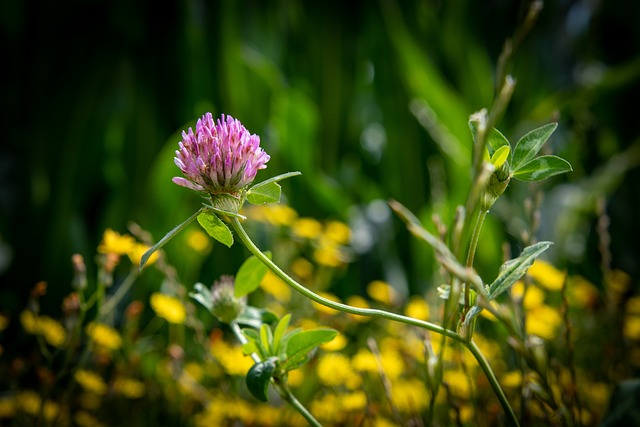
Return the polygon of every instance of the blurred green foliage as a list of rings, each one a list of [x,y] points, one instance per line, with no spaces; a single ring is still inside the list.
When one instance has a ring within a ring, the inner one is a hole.
[[[124,231],[131,220],[150,231],[156,240],[198,208],[199,199],[170,181],[179,172],[171,160],[182,130],[206,112],[231,114],[260,137],[272,160],[258,180],[296,169],[303,174],[283,184],[288,203],[302,215],[351,221],[356,238],[357,260],[334,290],[337,294],[358,293],[371,279],[384,278],[406,292],[417,293],[428,287],[433,266],[424,246],[415,244],[382,202],[394,197],[429,223],[434,212],[447,224],[468,190],[471,139],[467,124],[468,115],[491,103],[496,62],[504,42],[521,20],[528,2],[494,1],[355,1],[347,2],[262,1],[188,1],[162,3],[94,0],[61,2],[10,1],[0,4],[0,26],[5,64],[1,105],[5,132],[0,149],[0,310],[18,311],[34,283],[45,279],[53,296],[63,294],[72,274],[68,260],[72,253],[93,254],[105,227]],[[557,120],[561,124],[549,145],[573,165],[575,172],[552,180],[556,187],[543,204],[540,239],[557,240],[555,257],[599,283],[601,259],[596,231],[598,200],[609,200],[612,263],[635,276],[638,272],[640,228],[635,226],[639,153],[636,113],[640,84],[640,30],[633,20],[640,14],[640,3],[549,0],[530,36],[521,44],[511,71],[517,81],[515,95],[498,128],[513,141],[535,126]],[[522,203],[503,203],[490,215],[480,243],[477,269],[486,276],[501,264],[501,242],[521,231],[524,213],[514,208]],[[237,244],[230,251],[216,244],[209,258],[193,260],[175,243],[165,249],[187,284],[235,272],[247,253]],[[152,273],[142,277],[136,291],[145,294],[159,288]],[[507,193],[514,202],[522,201],[529,192],[529,185],[517,183]],[[51,297],[53,311],[61,298]]]

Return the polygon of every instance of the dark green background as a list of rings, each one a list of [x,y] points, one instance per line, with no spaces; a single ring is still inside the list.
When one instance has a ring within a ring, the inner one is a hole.
[[[284,194],[302,215],[351,221],[373,201],[395,198],[429,221],[431,211],[439,212],[448,223],[455,205],[464,199],[468,183],[468,158],[445,156],[409,108],[413,100],[426,100],[440,119],[467,148],[472,143],[466,125],[468,115],[492,102],[495,66],[502,45],[522,19],[527,2],[517,1],[218,1],[7,1],[0,4],[0,28],[4,76],[1,98],[3,133],[0,148],[0,240],[2,244],[0,311],[19,312],[31,287],[40,280],[48,281],[53,311],[70,286],[72,253],[83,253],[91,270],[96,247],[106,226],[124,232],[132,219],[159,238],[198,207],[198,196],[171,183],[170,177],[179,173],[172,160],[180,132],[206,112],[231,114],[257,135],[273,158],[259,179],[296,169],[304,175],[284,183]],[[562,241],[578,238],[582,253],[555,251],[557,263],[588,275],[596,284],[600,279],[594,196],[601,195],[607,200],[611,223],[613,266],[637,276],[640,232],[637,226],[638,155],[626,154],[600,173],[604,164],[638,142],[638,98],[640,94],[640,3],[632,2],[548,1],[532,33],[519,50],[511,71],[518,81],[513,100],[499,127],[513,142],[531,128],[556,120],[560,125],[549,146],[572,163],[575,172],[546,182],[543,188],[562,188],[566,191],[548,195],[540,237]],[[396,219],[384,219],[371,230],[373,245],[361,255],[345,277],[350,292],[358,292],[370,279],[405,276],[413,293],[430,285],[423,247],[416,246]],[[479,268],[491,272],[500,262],[500,241],[511,236],[498,225],[521,212],[505,203],[493,216],[480,247]],[[234,273],[245,254],[240,246],[228,251],[217,245],[198,276],[184,279],[210,282],[223,273]],[[556,207],[569,193],[578,197],[568,208],[577,215],[568,230],[552,228],[558,216],[569,215]],[[363,135],[378,135],[383,128],[387,141],[380,151],[363,147]],[[176,245],[167,248],[170,258],[179,268],[188,256]],[[511,200],[522,200],[529,187],[516,183],[507,191]],[[157,289],[152,273],[141,279],[141,289]]]

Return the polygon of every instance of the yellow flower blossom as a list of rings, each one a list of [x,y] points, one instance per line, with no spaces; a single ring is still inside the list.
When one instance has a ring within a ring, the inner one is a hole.
[[[372,427],[399,427],[399,425],[382,417],[376,417],[373,422]]]
[[[186,236],[186,241],[188,246],[195,251],[201,254],[207,254],[211,247],[211,242],[209,238],[205,233],[198,229],[193,229],[188,232]]]
[[[640,316],[631,315],[633,316],[625,316],[623,328],[623,335],[626,339],[633,340],[640,340]]]
[[[352,295],[346,298],[345,303],[350,306],[358,308],[369,309],[370,306],[366,299],[358,295]],[[356,315],[354,314],[347,315],[354,320],[360,322],[366,322],[372,319],[367,316]]]
[[[244,355],[240,346],[232,346],[220,338],[211,343],[211,352],[215,359],[219,362],[223,369],[228,375],[239,376],[245,376],[254,363],[251,357]]]
[[[300,257],[294,260],[291,265],[291,271],[297,276],[303,280],[308,280],[312,279],[314,267],[312,263],[304,258]]]
[[[27,391],[23,391],[17,394],[16,399],[16,406],[26,413],[33,415],[38,416],[42,410],[44,417],[47,421],[51,421],[59,415],[60,408],[58,404],[52,401],[48,400],[42,406],[42,398],[38,393],[29,390]]]
[[[109,228],[104,231],[102,240],[97,249],[99,253],[106,254],[112,253],[110,254],[124,255],[129,253],[136,243],[134,238],[127,234],[121,235],[117,232]]]
[[[597,301],[599,297],[599,291],[594,285],[582,276],[574,276],[570,278],[567,290],[567,297],[568,303],[572,306],[584,308],[593,306]]]
[[[80,427],[101,427],[106,425],[101,423],[98,419],[89,413],[82,410],[80,410],[75,413],[74,418],[74,422]]]
[[[98,395],[102,395],[106,394],[108,388],[102,377],[91,371],[86,370],[82,369],[78,369],[74,374],[74,378],[79,385],[84,389],[88,391],[92,392]]]
[[[400,379],[392,383],[391,392],[391,399],[396,408],[402,413],[418,413],[427,408],[429,401],[429,395],[423,382],[417,379],[400,380]]]
[[[322,348],[327,351],[338,351],[343,349],[348,343],[347,338],[343,334],[339,333],[333,340],[321,345]]]
[[[339,424],[344,419],[345,415],[340,404],[340,397],[334,394],[327,394],[319,398],[314,399],[311,403],[310,410],[311,408],[312,413],[316,414],[324,424],[331,425]]]
[[[428,304],[424,298],[417,296],[411,297],[404,310],[406,316],[421,320],[428,321],[430,316],[430,309]]]
[[[34,313],[28,310],[23,310],[20,315],[20,320],[23,327],[26,332],[30,334],[38,334],[39,329],[38,331],[37,317]]]
[[[341,404],[343,410],[348,411],[362,411],[366,407],[367,403],[367,398],[366,394],[362,391],[356,391],[354,392],[345,394],[340,396],[340,400]]]
[[[360,349],[352,358],[351,363],[354,369],[360,372],[365,372],[374,373],[378,371],[378,363],[374,355],[368,350],[364,349]]]
[[[562,318],[559,313],[558,310],[546,305],[541,305],[531,310],[528,310],[526,314],[525,327],[526,333],[530,335],[536,335],[544,339],[549,340],[553,338],[556,334],[556,331],[562,322]]]
[[[543,290],[533,285],[529,285],[527,289],[524,298],[523,302],[523,306],[525,310],[531,310],[543,305],[545,298],[545,294]]]
[[[271,205],[249,206],[246,211],[247,216],[254,220],[267,223],[278,226],[288,226],[292,224],[297,217],[297,212],[289,206],[281,204],[269,204]]]
[[[275,297],[279,301],[286,302],[290,301],[291,297],[291,291],[287,284],[283,281],[270,270],[268,270],[261,280],[260,287],[266,292],[270,294]]]
[[[311,218],[300,218],[294,222],[291,228],[293,234],[298,237],[312,240],[318,238],[322,233],[322,226],[320,222],[315,219]]]
[[[12,396],[6,396],[0,398],[0,419],[7,418],[11,418],[15,415],[16,407],[16,398]]]
[[[334,243],[326,239],[321,239],[319,245],[315,250],[313,256],[314,259],[317,263],[325,266],[334,268],[343,265],[346,261],[346,259],[340,248]]]
[[[627,314],[640,315],[640,296],[633,296],[628,299],[625,306],[625,310]]]
[[[338,311],[318,303],[312,301],[312,304],[316,310],[326,314],[334,314],[338,313]],[[318,292],[319,295],[331,301],[336,302],[341,302],[339,298],[336,296],[330,293],[324,292]]]
[[[503,386],[511,388],[520,387],[523,379],[521,371],[515,370],[517,371],[510,371],[503,374],[500,381]]]
[[[156,292],[151,295],[150,300],[150,304],[156,315],[166,320],[170,323],[177,324],[183,324],[186,318],[186,310],[183,303],[178,298],[161,293]]]
[[[339,386],[343,385],[352,390],[356,389],[360,386],[362,382],[361,378],[352,368],[348,358],[340,353],[330,353],[321,356],[318,362],[317,369],[317,374],[321,383],[328,386]]]
[[[301,369],[294,369],[296,370],[289,371],[287,375],[288,375],[288,384],[293,387],[297,387],[303,384],[304,382],[304,375]]]
[[[104,349],[109,350],[118,350],[122,345],[122,339],[118,331],[104,324],[91,322],[93,323],[88,324],[85,331],[92,341]]]
[[[566,272],[561,271],[559,270],[549,263],[539,259],[537,259],[529,269],[527,275],[534,279],[539,285],[548,290],[553,291],[557,291],[561,290],[566,278]]]
[[[144,383],[136,379],[132,378],[125,377],[121,377],[114,380],[113,387],[114,391],[130,399],[136,399],[142,397],[146,394],[146,387]]]
[[[621,270],[613,270],[609,272],[605,278],[605,286],[615,295],[621,295],[625,293],[629,288],[631,284],[631,277],[625,272]]]
[[[367,287],[367,292],[370,297],[375,300],[388,305],[393,305],[398,301],[398,297],[397,293],[393,287],[389,284],[383,281],[379,280],[373,280]]]
[[[7,328],[9,323],[9,318],[6,316],[2,314],[0,314],[0,331],[1,331]]]
[[[346,244],[350,241],[351,231],[347,224],[339,221],[331,221],[326,224],[324,236],[338,244]]]
[[[65,343],[67,335],[66,330],[61,323],[47,316],[39,316],[28,310],[24,310],[20,316],[20,320],[23,327],[27,333],[37,335],[42,335],[46,342],[55,347],[60,347]]]
[[[470,380],[468,374],[462,371],[458,370],[449,370],[444,373],[444,381],[447,383],[452,394],[458,397],[462,398],[466,398],[470,396],[471,386]]]
[[[204,375],[204,371],[203,367],[199,364],[194,362],[187,362],[184,367],[184,370],[196,381],[201,381]]]
[[[128,252],[127,254],[131,262],[135,265],[139,265],[142,257],[150,248],[148,245],[141,243],[135,243]],[[150,265],[154,263],[158,259],[159,255],[159,251],[155,251],[149,258],[146,263],[146,265]]]

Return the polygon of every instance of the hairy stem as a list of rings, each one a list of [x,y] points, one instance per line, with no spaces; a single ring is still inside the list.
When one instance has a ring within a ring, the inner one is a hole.
[[[470,243],[466,261],[466,267],[473,267],[474,260],[478,242],[482,227],[488,211],[484,210],[480,210],[474,228]],[[470,290],[471,284],[465,282],[464,297],[464,312],[468,311],[470,304]]]

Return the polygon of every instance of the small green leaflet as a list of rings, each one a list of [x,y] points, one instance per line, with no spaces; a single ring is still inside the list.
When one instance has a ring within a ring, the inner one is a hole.
[[[239,316],[236,320],[236,324],[237,323],[244,326],[248,326],[257,329],[264,323],[270,324],[275,322],[279,319],[276,314],[266,309],[253,307],[254,306],[246,306],[243,312]]]
[[[312,330],[293,332],[288,338],[286,349],[287,360],[285,362],[284,367],[285,371],[290,371],[300,366],[306,361],[307,355],[310,351],[319,346],[334,339],[337,335],[337,331],[329,328],[321,328]]]
[[[523,181],[531,182],[532,181],[540,181],[548,178],[552,176],[572,171],[572,168],[569,162],[562,158],[552,155],[548,155],[535,158],[522,165],[516,170],[513,173],[513,178]]]
[[[242,297],[252,292],[258,288],[262,279],[268,270],[267,266],[254,256],[252,256],[245,260],[239,269],[236,275],[234,287],[234,296],[238,298]],[[264,254],[271,260],[271,252],[268,251]]]
[[[487,147],[490,156],[493,156],[495,152],[504,146],[510,146],[510,144],[506,137],[499,131],[497,129],[493,128],[487,136]],[[470,119],[469,125],[474,141],[476,140],[477,136],[477,122]]]
[[[206,210],[197,216],[198,221],[203,228],[211,237],[230,248],[233,243],[233,236],[228,226],[221,221],[216,214],[208,210]]]
[[[497,169],[501,167],[505,162],[508,158],[510,154],[510,145],[505,145],[507,146],[502,146],[495,151],[490,160],[491,164]]]
[[[194,284],[194,291],[188,293],[189,296],[201,304],[210,311],[211,311],[213,307],[213,303],[212,294],[209,288],[204,285],[205,284],[199,283]]]
[[[555,130],[557,127],[557,123],[550,123],[539,128],[532,130],[521,138],[516,144],[513,154],[512,162],[511,166],[514,173],[537,155],[541,148]]]
[[[246,378],[246,383],[248,388],[252,395],[262,402],[266,402],[268,400],[267,393],[269,383],[272,375],[276,368],[278,359],[276,358],[270,358],[264,361],[260,362],[253,365],[248,372]]]
[[[277,182],[287,178],[300,175],[300,172],[290,172],[273,177],[255,185],[248,190],[246,197],[249,202],[256,205],[270,203],[277,203],[280,201],[281,193],[281,187]]]

